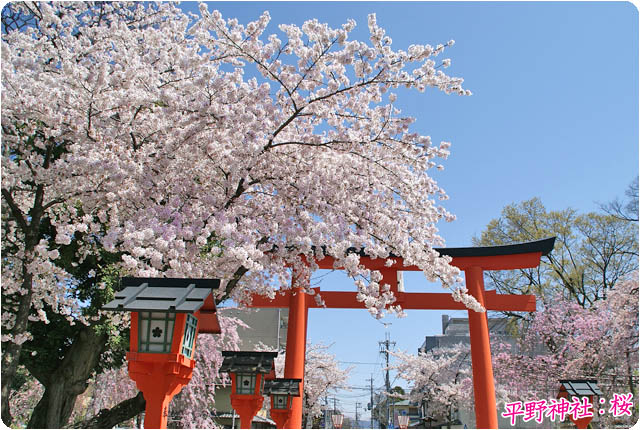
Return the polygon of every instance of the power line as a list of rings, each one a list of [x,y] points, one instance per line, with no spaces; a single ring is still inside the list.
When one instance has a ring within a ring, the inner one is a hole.
[[[337,395],[336,397],[343,399],[351,399],[360,398],[364,397],[369,396],[369,393],[362,393],[364,394],[348,395]]]
[[[369,390],[369,386],[344,386],[345,389],[356,389],[365,390]],[[366,380],[369,381],[369,379]]]

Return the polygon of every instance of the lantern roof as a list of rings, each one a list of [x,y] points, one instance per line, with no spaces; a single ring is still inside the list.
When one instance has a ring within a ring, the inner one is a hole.
[[[120,282],[125,288],[115,294],[115,298],[103,306],[104,310],[119,311],[167,311],[181,313],[192,313],[198,310],[204,305],[207,298],[220,284],[220,279],[161,278],[143,278],[123,277]]]
[[[300,396],[300,385],[301,379],[281,378],[275,378],[277,379],[269,380],[265,381],[264,388],[264,394],[274,394],[276,395],[280,394],[284,395],[288,395],[296,397]]]
[[[598,396],[602,396],[602,393],[596,383],[597,381],[593,379],[577,379],[573,380],[560,380],[561,386],[560,390],[560,394],[567,393],[569,397],[574,397],[572,396],[581,397],[590,396],[594,395]]]
[[[222,373],[240,373],[244,372],[251,373],[258,373],[267,374],[271,372],[274,360],[278,352],[239,351],[222,351],[223,358],[223,362],[219,370]]]

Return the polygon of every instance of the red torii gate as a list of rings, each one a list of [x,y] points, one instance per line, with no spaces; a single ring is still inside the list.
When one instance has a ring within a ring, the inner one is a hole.
[[[535,312],[536,308],[536,299],[534,295],[513,295],[497,294],[495,290],[485,291],[483,277],[484,270],[508,270],[538,267],[542,255],[546,255],[553,249],[555,237],[537,241],[510,245],[485,247],[446,248],[436,249],[440,254],[452,257],[452,264],[465,272],[466,285],[469,293],[488,310],[517,311]],[[308,309],[320,307],[310,295],[304,293],[303,287],[309,287],[310,279],[301,279],[294,273],[292,277],[292,288],[286,293],[271,299],[260,296],[254,296],[250,307],[261,308],[289,308],[289,316],[284,377],[302,379],[300,391],[303,392],[307,329]],[[477,428],[498,428],[487,313],[468,310],[472,361],[476,423]],[[360,252],[360,263],[369,269],[380,271],[383,277],[379,284],[389,284],[396,297],[395,305],[401,305],[402,309],[461,310],[467,309],[462,303],[454,301],[450,293],[409,293],[398,291],[397,271],[420,271],[416,266],[403,266],[402,258],[394,257],[395,263],[389,267],[385,266],[386,258],[371,258]],[[356,299],[357,292],[333,291],[322,291],[318,288],[315,292],[320,294],[327,308],[356,308],[361,309],[365,306]],[[293,398],[290,427],[299,429],[302,425],[302,396]],[[326,257],[316,262],[321,269],[334,269],[334,258]]]

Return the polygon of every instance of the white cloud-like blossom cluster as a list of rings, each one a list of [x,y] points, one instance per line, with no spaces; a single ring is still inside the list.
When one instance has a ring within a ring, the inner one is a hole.
[[[469,95],[461,80],[437,69],[435,57],[454,44],[413,45],[406,50],[396,50],[373,14],[369,18],[370,41],[348,39],[356,24],[352,19],[336,30],[313,19],[301,26],[281,25],[279,35],[265,35],[269,13],[245,25],[200,5],[201,17],[189,17],[173,4],[113,3],[99,6],[81,3],[43,3],[39,25],[2,35],[2,155],[3,255],[2,294],[18,294],[29,302],[33,317],[44,318],[37,310],[47,306],[71,319],[78,319],[81,304],[65,292],[74,278],[57,264],[62,246],[78,243],[74,265],[101,249],[121,255],[119,264],[125,274],[140,276],[209,277],[224,279],[220,294],[241,298],[256,293],[272,296],[279,285],[290,285],[290,267],[313,271],[315,257],[328,253],[355,279],[360,298],[374,316],[381,316],[395,299],[347,249],[354,246],[380,258],[399,254],[407,265],[417,265],[429,279],[452,288],[459,284],[459,271],[432,249],[444,245],[435,224],[455,217],[436,202],[449,197],[427,173],[449,155],[449,142],[434,146],[429,137],[410,130],[415,119],[403,115],[391,102],[390,90],[401,87],[422,91],[430,87],[451,94]],[[32,224],[46,217],[56,233],[31,239],[38,229]],[[16,313],[2,311],[3,330],[17,327]],[[471,307],[475,306],[465,293],[455,290],[455,296]],[[6,340],[22,341],[26,333],[7,333]]]

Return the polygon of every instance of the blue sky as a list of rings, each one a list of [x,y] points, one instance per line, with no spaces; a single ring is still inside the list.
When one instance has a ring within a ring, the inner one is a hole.
[[[504,205],[540,196],[547,209],[574,208],[583,212],[596,210],[599,203],[621,196],[638,173],[638,10],[629,2],[224,2],[210,3],[210,7],[244,23],[257,18],[266,9],[273,17],[268,33],[277,32],[277,23],[302,23],[312,17],[336,27],[353,17],[359,25],[351,38],[368,38],[367,13],[376,12],[378,22],[393,40],[393,47],[405,49],[412,43],[444,43],[453,38],[457,43],[445,55],[453,60],[447,73],[465,78],[465,86],[475,94],[470,97],[449,96],[433,91],[399,95],[399,105],[404,113],[417,118],[415,130],[432,136],[434,142],[452,141],[451,156],[444,164],[445,170],[433,175],[451,196],[445,206],[458,217],[457,221],[439,226],[448,246],[468,246],[492,218],[498,217]],[[363,310],[310,310],[308,336],[311,342],[333,343],[332,351],[342,361],[374,364],[355,364],[351,384],[360,387],[368,386],[367,380],[373,373],[375,387],[384,385],[378,343],[388,330],[398,349],[416,351],[426,336],[441,332],[441,311],[411,311],[405,319],[386,318],[387,328]],[[348,415],[354,415],[356,401],[367,406],[369,391],[356,390],[338,395],[338,401]],[[325,277],[321,285],[323,289],[351,288],[340,273]],[[407,276],[409,289],[436,291],[417,276]],[[197,4],[185,4],[186,8],[197,10]],[[466,312],[447,312],[451,315],[465,316]]]

